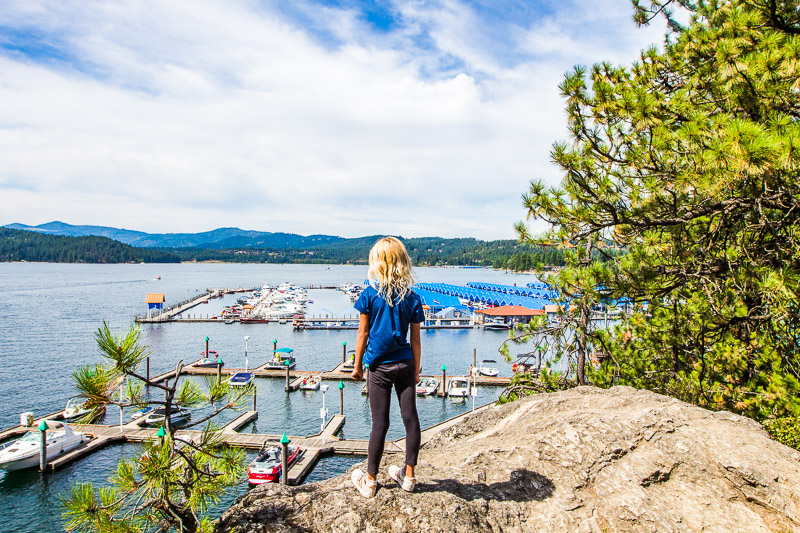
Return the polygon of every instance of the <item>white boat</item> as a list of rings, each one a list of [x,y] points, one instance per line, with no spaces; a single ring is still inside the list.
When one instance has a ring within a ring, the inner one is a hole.
[[[77,418],[91,412],[92,410],[88,405],[88,396],[83,394],[69,398],[62,415],[65,420]]]
[[[303,378],[299,388],[302,390],[319,390],[321,382],[321,377],[318,375],[310,375]]]
[[[0,450],[0,468],[10,472],[26,468],[38,466],[40,457],[41,435],[39,431],[32,431],[27,433],[21,438],[6,445]],[[48,461],[69,451],[88,441],[88,437],[80,432],[73,432],[69,426],[59,421],[46,420],[47,430],[46,448]]]
[[[417,385],[416,390],[416,394],[423,396],[431,395],[435,394],[437,390],[439,385],[439,381],[435,378],[423,378]]]
[[[254,378],[254,374],[251,372],[244,371],[246,372],[238,372],[233,374],[228,380],[228,384],[235,387],[241,387],[246,386],[250,384]]]
[[[137,420],[150,413],[154,410],[154,406],[149,405],[142,408],[131,414],[130,419],[132,421]]]
[[[499,370],[497,367],[497,361],[489,359],[481,361],[481,362],[478,368],[479,373],[484,376],[493,377],[498,376]]]
[[[467,398],[469,394],[469,383],[467,379],[461,378],[451,378],[448,385],[447,396],[453,400],[461,400]]]
[[[187,422],[191,417],[191,413],[188,409],[175,406],[172,406],[170,414],[170,420],[172,426],[177,425]],[[166,407],[157,407],[145,417],[144,423],[148,425],[163,425],[166,417]]]

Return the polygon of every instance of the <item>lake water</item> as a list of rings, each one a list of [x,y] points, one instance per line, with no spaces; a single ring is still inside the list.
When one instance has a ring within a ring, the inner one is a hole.
[[[115,330],[130,327],[136,314],[146,314],[145,293],[165,293],[168,305],[190,298],[208,288],[276,285],[286,281],[302,285],[334,285],[365,280],[366,266],[214,264],[126,265],[97,265],[0,263],[0,401],[0,429],[18,424],[20,412],[33,411],[36,417],[62,409],[68,398],[76,392],[70,375],[80,366],[101,361],[93,336],[105,319]],[[194,361],[205,348],[204,337],[210,337],[210,349],[218,351],[228,367],[244,367],[246,335],[250,368],[270,358],[274,338],[280,347],[293,347],[298,369],[330,370],[341,360],[343,343],[354,349],[356,330],[294,331],[290,324],[165,323],[142,326],[142,340],[151,350],[151,376],[173,368],[179,359]],[[61,531],[61,509],[56,497],[77,482],[104,483],[119,458],[137,453],[134,445],[114,445],[68,465],[52,474],[42,475],[36,469],[0,474],[0,532],[39,532],[46,523],[46,531]],[[240,431],[258,433],[304,435],[319,432],[322,392],[284,392],[282,379],[256,379],[258,419]],[[508,332],[473,330],[422,330],[422,373],[439,375],[443,364],[450,375],[467,373],[476,349],[478,361],[485,357],[500,361],[501,375],[510,375],[510,369],[497,351]],[[536,280],[533,276],[483,269],[417,268],[418,281],[462,284],[473,281],[523,285]],[[360,384],[345,381],[344,404],[347,420],[343,431],[345,438],[368,438],[370,424],[368,399],[360,394]],[[454,403],[446,399],[427,397],[417,401],[421,424],[424,428],[468,410],[472,403]],[[309,314],[338,314],[354,311],[350,300],[337,290],[310,290]],[[305,482],[336,476],[363,458],[331,457],[322,460]],[[214,314],[235,299],[234,295],[193,308],[188,314]],[[394,405],[388,440],[404,436],[398,408]],[[248,489],[245,482],[227,495],[214,512],[218,513]],[[495,400],[501,390],[497,388],[481,388],[475,405]],[[331,413],[338,412],[338,395],[333,381],[325,401]],[[119,412],[114,408],[102,423],[119,423]],[[237,413],[224,413],[217,421],[224,422],[233,419]]]

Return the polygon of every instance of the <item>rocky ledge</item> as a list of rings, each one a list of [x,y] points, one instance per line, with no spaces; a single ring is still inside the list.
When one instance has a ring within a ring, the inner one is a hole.
[[[284,531],[367,532],[579,531],[594,532],[625,531],[800,531],[800,453],[769,439],[757,422],[726,412],[712,412],[660,395],[625,387],[602,389],[583,387],[564,392],[539,395],[477,413],[437,435],[420,453],[417,490],[413,494],[405,493],[381,470],[376,498],[363,500],[350,485],[349,473],[323,482],[293,487],[263,486],[238,499],[218,522],[216,531],[241,533]]]

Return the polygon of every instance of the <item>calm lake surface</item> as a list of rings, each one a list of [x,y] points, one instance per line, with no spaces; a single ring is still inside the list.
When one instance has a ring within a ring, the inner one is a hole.
[[[0,263],[0,401],[0,429],[16,425],[22,412],[33,411],[36,417],[62,409],[69,397],[76,393],[70,376],[77,367],[101,361],[93,336],[105,319],[115,330],[130,327],[136,314],[146,314],[145,293],[165,293],[167,305],[190,298],[208,288],[249,287],[290,282],[302,285],[337,285],[348,282],[362,283],[366,276],[366,266],[193,264],[86,265],[21,263]],[[244,367],[244,336],[248,336],[248,362],[251,368],[270,358],[274,338],[280,347],[293,347],[298,369],[330,370],[341,360],[343,343],[354,349],[356,330],[322,331],[294,331],[290,324],[165,323],[142,326],[142,340],[151,350],[151,376],[173,368],[179,360],[194,361],[205,348],[204,337],[210,337],[210,349],[218,351],[228,367]],[[135,445],[112,445],[46,476],[33,469],[9,473],[0,470],[0,532],[62,531],[58,496],[76,482],[104,483],[120,458],[136,454]],[[241,432],[299,435],[318,433],[323,396],[320,391],[284,393],[282,379],[256,379],[259,418]],[[500,361],[501,375],[510,376],[510,369],[497,351],[508,332],[473,330],[422,330],[422,373],[439,375],[444,364],[449,375],[466,375],[476,348],[478,361],[486,357]],[[460,284],[475,281],[523,285],[536,280],[534,276],[483,269],[417,268],[418,281]],[[368,399],[360,394],[360,385],[345,381],[344,406],[347,419],[343,432],[345,438],[368,438],[370,425]],[[417,401],[423,428],[465,412],[472,405],[428,396]],[[348,298],[334,290],[310,290],[308,315],[355,313]],[[305,482],[313,482],[342,473],[363,458],[331,457],[322,460]],[[215,314],[225,305],[235,302],[235,295],[193,308],[188,314]],[[246,481],[228,494],[213,512],[217,515],[247,489]],[[395,404],[388,439],[402,438],[404,430]],[[497,388],[480,388],[476,406],[495,400],[502,390]],[[325,399],[330,413],[339,412],[335,382],[327,383],[332,386]],[[119,410],[110,410],[102,423],[119,424]],[[224,413],[216,420],[223,422],[233,419],[237,413]]]

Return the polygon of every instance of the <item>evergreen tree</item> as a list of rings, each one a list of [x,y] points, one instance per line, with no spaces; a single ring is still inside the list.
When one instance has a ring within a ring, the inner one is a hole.
[[[800,354],[798,350],[798,269],[800,265],[800,189],[797,176],[800,162],[800,16],[797,0],[680,1],[692,14],[691,23],[682,28],[669,14],[676,2],[654,1],[646,7],[635,1],[635,22],[645,24],[659,13],[667,15],[672,30],[661,52],[654,47],[642,53],[640,62],[624,68],[601,62],[591,68],[576,67],[562,82],[572,142],[555,144],[551,157],[564,171],[564,181],[556,188],[535,180],[523,199],[529,218],[546,220],[553,229],[536,239],[521,222],[516,229],[527,243],[563,243],[568,267],[553,281],[570,299],[564,306],[566,322],[572,321],[577,342],[572,349],[577,376],[586,368],[592,381],[600,385],[627,384],[668,394],[713,409],[726,409],[760,419],[800,415]],[[584,319],[588,308],[629,297],[635,309],[611,333],[595,329]],[[579,358],[591,349],[607,356],[599,367]],[[516,337],[536,337],[535,328],[516,333]]]

